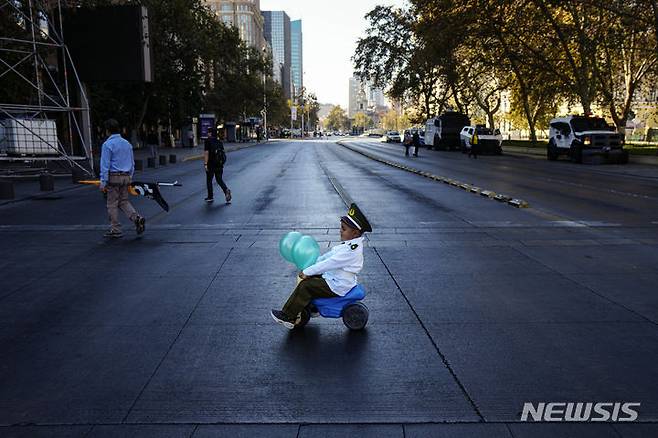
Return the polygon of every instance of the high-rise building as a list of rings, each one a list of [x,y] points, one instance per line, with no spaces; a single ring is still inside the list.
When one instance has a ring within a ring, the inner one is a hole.
[[[291,73],[294,93],[296,94],[300,93],[303,87],[303,43],[302,24],[302,20],[291,21]]]
[[[264,47],[263,26],[263,19],[260,9],[260,0],[205,0],[211,10],[218,16],[220,20],[226,24],[237,28],[242,39],[249,45],[261,51]]]
[[[281,84],[286,98],[291,98],[291,24],[289,16],[283,11],[263,11],[264,23],[264,37],[270,44],[272,48],[273,68],[273,78]]]

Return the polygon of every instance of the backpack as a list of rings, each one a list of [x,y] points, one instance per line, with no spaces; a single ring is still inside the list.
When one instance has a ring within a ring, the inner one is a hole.
[[[219,141],[214,141],[211,145],[209,161],[210,162],[217,166],[224,166],[227,159],[223,144]]]

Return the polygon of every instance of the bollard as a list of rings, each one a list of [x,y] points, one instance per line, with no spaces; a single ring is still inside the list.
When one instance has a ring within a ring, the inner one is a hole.
[[[166,166],[167,164],[167,159],[166,155],[160,155],[159,158],[159,164],[162,166]]]
[[[147,160],[147,167],[150,168],[155,168],[155,158],[153,157],[148,157]]]
[[[170,154],[169,157],[169,163],[174,164],[177,162],[177,156],[174,154]]]
[[[15,196],[13,182],[11,181],[4,181],[0,180],[0,199],[14,199]]]
[[[134,170],[137,171],[143,171],[143,164],[144,164],[142,159],[138,159],[134,160]]]
[[[39,178],[40,190],[43,191],[53,191],[54,189],[54,178],[52,174],[45,172],[41,174],[40,174]]]

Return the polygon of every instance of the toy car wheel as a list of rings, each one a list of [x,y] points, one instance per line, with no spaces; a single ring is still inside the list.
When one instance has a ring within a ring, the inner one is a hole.
[[[358,302],[358,303],[351,304],[345,307],[343,310],[342,318],[345,325],[347,327],[351,330],[359,330],[363,329],[366,325],[368,320],[369,314],[368,308],[362,303]]]
[[[295,328],[301,328],[305,326],[309,322],[310,318],[310,311],[306,308],[304,308],[299,314],[295,323]]]

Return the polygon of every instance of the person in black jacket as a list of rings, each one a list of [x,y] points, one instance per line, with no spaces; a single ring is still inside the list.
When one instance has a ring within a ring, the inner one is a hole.
[[[208,137],[204,143],[204,164],[206,172],[207,194],[205,201],[209,203],[214,202],[213,193],[213,176],[225,194],[226,203],[230,203],[232,198],[230,189],[226,185],[223,180],[223,170],[226,159],[226,155],[223,144],[219,139],[215,128],[208,129]]]
[[[413,134],[412,139],[412,144],[414,147],[414,151],[413,155],[414,157],[418,157],[418,151],[420,144],[420,137],[417,131],[416,130]]]

